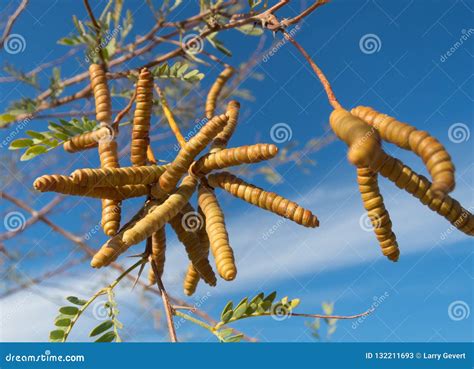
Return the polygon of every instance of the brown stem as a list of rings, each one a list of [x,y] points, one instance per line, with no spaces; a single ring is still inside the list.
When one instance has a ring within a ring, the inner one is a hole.
[[[300,22],[302,19],[310,14],[319,7],[326,4],[330,2],[330,0],[316,0],[312,5],[307,8],[297,16],[294,17],[288,20],[281,21],[283,25],[287,27],[287,26]]]
[[[14,24],[17,19],[24,10],[28,4],[29,0],[22,0],[22,1],[18,7],[12,15],[8,18],[2,37],[0,41],[0,49],[3,49],[4,43],[9,35]]]
[[[114,131],[118,133],[119,129],[119,124],[125,115],[129,112],[132,107],[134,100],[135,102],[136,96],[136,90],[134,90],[134,92],[131,97],[128,103],[116,116],[112,124]]]
[[[107,71],[107,64],[103,50],[101,46],[101,28],[96,19],[91,8],[88,0],[83,0],[88,14],[90,18],[95,29],[96,35],[96,41],[100,59],[101,59],[102,65],[105,71]]]

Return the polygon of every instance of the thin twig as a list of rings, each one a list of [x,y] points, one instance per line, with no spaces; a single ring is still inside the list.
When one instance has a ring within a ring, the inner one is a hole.
[[[162,91],[156,83],[155,85],[155,89],[160,98],[161,103],[163,111],[170,127],[174,134],[177,140],[181,147],[185,145],[186,141],[180,130],[178,125],[175,120],[172,112],[170,108]]]
[[[101,28],[96,19],[91,8],[88,0],[83,0],[88,14],[91,20],[96,32],[96,41],[100,59],[101,59],[102,65],[105,71],[107,71],[107,64],[103,50],[103,47],[101,47]]]
[[[28,4],[29,0],[22,0],[22,1],[18,7],[15,11],[9,18],[5,27],[2,37],[0,41],[0,49],[3,49],[4,44],[9,35],[14,24],[17,19],[24,10]]]
[[[136,90],[135,90],[130,99],[128,103],[117,115],[114,120],[112,124],[114,130],[118,133],[119,129],[119,124],[125,115],[127,115],[131,108],[136,98]]]
[[[283,20],[282,23],[285,27],[300,22],[302,19],[310,14],[319,7],[326,4],[330,2],[330,0],[316,0],[314,4],[307,8],[302,12],[299,15],[287,20]]]

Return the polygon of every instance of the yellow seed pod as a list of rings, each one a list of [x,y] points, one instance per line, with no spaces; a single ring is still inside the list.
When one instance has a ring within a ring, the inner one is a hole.
[[[360,106],[353,109],[351,112],[377,129],[383,139],[396,145],[401,148],[412,151],[421,158],[427,167],[433,181],[431,191],[437,196],[443,196],[453,190],[455,186],[455,168],[450,156],[442,144],[427,132],[418,130],[409,124],[403,123],[385,114],[380,113],[369,107]]]
[[[237,148],[224,149],[213,153],[208,154],[200,158],[193,166],[193,172],[197,174],[206,174],[216,169],[220,169],[243,164],[252,163],[256,163],[273,158],[278,152],[278,148],[272,144],[256,144],[254,145],[237,147]]]
[[[199,186],[198,197],[199,205],[203,212],[206,220],[206,230],[210,244],[210,248],[213,254],[218,272],[221,277],[228,281],[235,279],[237,272],[232,248],[230,247],[228,235],[225,224],[224,215],[220,207],[213,191],[203,186]]]
[[[389,214],[384,205],[383,198],[380,193],[378,185],[377,174],[370,169],[361,167],[362,168],[357,168],[357,178],[362,199],[364,206],[373,225],[374,231],[381,247],[383,254],[393,261],[397,261],[399,257],[400,253],[396,239],[396,237],[392,230],[392,223]]]
[[[154,262],[157,268],[160,277],[162,277],[164,268],[165,259],[166,241],[166,237],[165,228],[163,227],[156,232],[152,234],[151,241],[151,248],[150,263]],[[156,282],[155,274],[151,265],[150,266],[148,276],[149,283],[153,286]]]
[[[88,168],[75,170],[71,175],[73,182],[78,185],[90,187],[95,186],[102,187],[119,186],[136,184],[140,184],[144,185],[149,184],[156,183],[161,175],[166,170],[166,166],[161,166],[151,165],[149,166],[126,167],[118,168],[102,168],[96,169]]]
[[[378,160],[381,149],[380,137],[376,129],[370,126],[361,119],[353,115],[349,112],[343,109],[336,109],[331,113],[330,120],[330,124],[336,136],[346,143],[349,147],[348,156],[348,160],[353,164],[357,166],[370,166],[374,161]]]
[[[184,281],[183,286],[184,293],[188,296],[189,296],[193,295],[197,287],[198,283],[200,279],[199,273],[196,270],[193,265],[194,264],[190,262],[186,273]]]
[[[159,194],[160,190],[168,193],[173,190],[180,179],[188,170],[194,159],[222,129],[225,125],[228,119],[226,115],[222,115],[214,117],[206,123],[198,133],[194,136],[183,146],[174,160],[169,166],[163,175],[159,179],[159,187],[155,191]]]
[[[382,165],[379,169],[379,173],[393,182],[400,188],[405,190],[412,195],[417,198],[425,205],[449,221],[455,227],[461,231],[469,235],[474,235],[474,218],[472,214],[461,206],[459,202],[448,195],[441,198],[433,193],[431,182],[423,176],[416,173],[409,167],[405,165],[399,160],[392,157],[384,153],[384,158]]]
[[[149,142],[150,119],[151,119],[153,99],[153,76],[147,68],[143,68],[140,72],[137,84],[136,109],[134,114],[132,131],[131,150],[131,161],[134,166],[142,166],[146,164],[146,153]]]
[[[210,152],[215,152],[223,149],[227,147],[228,142],[233,134],[237,126],[240,108],[240,103],[234,100],[228,101],[226,113],[228,119],[227,123],[224,128],[215,138],[212,143]]]
[[[64,150],[70,153],[73,153],[96,147],[101,140],[111,136],[110,127],[102,127],[96,130],[77,135],[64,142],[63,146]]]
[[[186,224],[187,218],[189,216],[198,218],[197,214],[191,206],[187,204],[180,213],[169,221],[179,240],[185,247],[189,259],[193,264],[195,269],[207,284],[214,286],[216,285],[216,278],[208,259],[205,245],[201,245],[197,230],[198,229],[190,228]]]
[[[260,188],[246,182],[228,172],[220,172],[215,174],[211,174],[207,177],[209,184],[213,187],[219,187],[228,192],[232,195],[254,205],[291,220],[306,227],[314,228],[319,226],[318,218],[309,210],[303,208],[296,203],[274,193],[266,191]]]
[[[111,104],[110,93],[107,84],[107,80],[105,72],[102,66],[97,64],[92,64],[89,68],[89,73],[91,82],[91,86],[93,91],[95,101],[96,111],[96,117],[97,121],[106,125],[110,125],[112,123]]]
[[[115,200],[119,201],[130,198],[137,197],[146,196],[150,194],[150,190],[148,186],[144,185],[130,185],[115,187],[87,187],[75,184],[70,177],[62,175],[43,175],[35,180],[33,185],[35,189],[41,192],[56,192],[64,194],[79,196],[83,196],[95,198]]]
[[[216,80],[211,87],[208,93],[205,105],[205,110],[206,116],[209,120],[214,116],[217,100],[223,89],[226,82],[232,77],[234,73],[234,69],[232,67],[228,66],[220,73]]]
[[[174,218],[188,201],[195,189],[197,182],[192,176],[186,176],[176,191],[169,196],[164,202],[137,222],[131,229],[125,231],[123,238],[123,241],[128,247],[138,243],[149,237],[173,218]]]
[[[91,266],[95,268],[100,268],[108,265],[112,262],[116,260],[119,255],[127,250],[130,245],[126,245],[123,241],[123,236],[125,232],[131,228],[141,219],[147,214],[155,209],[160,203],[156,201],[148,201],[142,209],[141,209],[121,228],[119,232],[107,241],[95,254],[91,262]]]

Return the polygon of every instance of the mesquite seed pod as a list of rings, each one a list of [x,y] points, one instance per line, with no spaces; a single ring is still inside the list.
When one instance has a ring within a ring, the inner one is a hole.
[[[412,151],[421,158],[427,167],[433,181],[431,191],[437,196],[443,196],[453,190],[455,186],[455,168],[450,156],[442,144],[427,132],[418,130],[412,126],[401,122],[385,114],[380,113],[369,107],[360,106],[353,109],[351,112],[378,130],[382,139],[394,144],[404,149]]]
[[[461,206],[459,202],[448,195],[441,198],[435,195],[431,189],[431,184],[429,180],[423,176],[416,173],[409,167],[405,165],[399,160],[392,157],[384,153],[384,158],[382,165],[379,169],[380,174],[395,183],[397,187],[403,189],[421,201],[425,205],[449,221],[456,228],[468,235],[474,235],[474,218],[472,214]]]
[[[156,232],[152,234],[151,241],[151,248],[150,263],[154,262],[157,268],[160,277],[162,277],[164,268],[165,259],[166,241],[166,237],[165,228],[163,227]],[[154,270],[150,264],[148,276],[149,283],[152,285],[156,283],[156,280]]]
[[[35,180],[33,185],[35,189],[41,192],[55,192],[69,195],[84,196],[95,198],[115,200],[120,201],[128,198],[145,196],[150,194],[149,186],[143,185],[129,185],[117,187],[86,187],[75,184],[70,177],[62,175],[43,175]]]
[[[159,195],[160,189],[167,193],[173,190],[183,174],[187,172],[195,157],[205,148],[218,132],[220,132],[225,125],[228,119],[226,115],[221,115],[214,117],[206,123],[198,133],[194,136],[183,146],[174,160],[169,166],[163,175],[159,178],[159,187],[161,188],[155,190]]]
[[[185,226],[186,219],[184,217],[190,214],[197,214],[188,203],[187,206],[182,209],[180,213],[169,221],[179,240],[185,247],[189,259],[193,264],[195,269],[207,284],[214,286],[216,285],[216,278],[208,259],[205,247],[205,245],[201,245],[199,237],[197,232],[190,229]]]
[[[371,221],[377,238],[381,247],[383,254],[393,261],[397,261],[399,257],[400,253],[395,235],[392,231],[392,223],[389,214],[384,205],[383,198],[380,193],[378,185],[377,174],[370,169],[361,167],[362,168],[357,168],[357,179],[364,207]]]
[[[94,169],[88,168],[75,170],[71,175],[73,182],[79,185],[89,187],[96,186],[100,187],[119,186],[136,184],[140,184],[144,185],[149,184],[156,183],[161,175],[166,170],[166,166],[160,166],[152,165],[150,166],[124,167],[120,168],[106,168]]]
[[[234,74],[234,70],[232,67],[228,66],[219,74],[216,80],[211,87],[208,93],[205,105],[205,113],[207,118],[210,119],[214,116],[217,100],[219,96],[222,91],[225,84]]]
[[[189,296],[193,295],[200,279],[199,273],[196,270],[193,265],[194,264],[190,262],[187,270],[183,284],[183,288],[184,292],[187,296]]]
[[[228,119],[227,123],[223,129],[215,138],[212,143],[210,152],[215,152],[226,148],[229,141],[237,126],[240,108],[240,103],[235,100],[228,101],[226,113]]]
[[[194,173],[199,174],[206,174],[212,171],[212,170],[225,168],[242,164],[252,163],[256,163],[273,158],[278,152],[278,148],[272,144],[256,144],[254,145],[237,147],[237,148],[224,149],[214,153],[210,153],[202,157],[194,164],[193,169]]]
[[[93,131],[80,134],[75,136],[64,142],[63,146],[64,150],[70,153],[73,153],[81,151],[92,148],[97,146],[100,140],[105,139],[111,136],[110,128],[105,126]]]
[[[213,254],[218,272],[221,277],[228,281],[235,279],[237,272],[233,251],[229,243],[228,233],[226,229],[224,215],[220,207],[213,191],[210,189],[200,185],[198,191],[198,201],[206,220],[206,230],[210,244],[210,248]]]
[[[147,68],[143,68],[140,72],[137,84],[136,106],[133,121],[131,147],[131,161],[134,166],[142,166],[146,164],[146,153],[149,142],[150,119],[151,119],[153,99],[153,76]]]
[[[160,205],[141,219],[130,229],[125,231],[123,238],[123,242],[128,246],[136,244],[151,236],[155,232],[177,215],[182,208],[188,201],[195,189],[197,182],[192,176],[186,176],[177,190],[173,193]]]
[[[228,172],[220,172],[215,174],[211,174],[207,177],[209,184],[213,187],[219,187],[228,192],[232,195],[254,205],[291,220],[301,225],[314,228],[319,226],[318,218],[309,210],[303,208],[296,203],[274,193],[266,191],[260,188],[246,182]]]
[[[110,93],[107,85],[107,81],[105,72],[101,65],[95,64],[91,64],[89,68],[89,73],[91,82],[91,86],[93,91],[96,109],[96,119],[97,121],[106,125],[110,125],[112,123],[111,104]]]
[[[346,143],[349,147],[348,156],[348,160],[353,164],[357,166],[369,166],[379,158],[381,149],[380,137],[376,129],[370,126],[361,119],[353,115],[349,112],[343,109],[335,109],[330,116],[330,124],[336,136]]]

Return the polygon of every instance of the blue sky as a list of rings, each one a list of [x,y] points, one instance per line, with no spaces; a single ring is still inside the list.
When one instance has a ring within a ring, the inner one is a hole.
[[[201,301],[203,309],[215,316],[230,298],[238,302],[242,297],[277,290],[281,296],[301,297],[300,312],[320,312],[321,301],[334,301],[337,314],[352,314],[364,311],[385,296],[373,315],[356,325],[353,321],[340,322],[332,341],[473,341],[472,315],[458,321],[449,318],[448,307],[459,300],[472,309],[473,255],[471,238],[451,229],[450,224],[421,205],[418,201],[382,179],[380,185],[397,234],[401,251],[400,261],[392,264],[382,256],[374,236],[359,225],[363,210],[355,179],[355,170],[345,160],[345,145],[336,142],[309,157],[317,162],[308,174],[290,163],[276,169],[283,178],[282,184],[270,185],[261,177],[252,178],[253,182],[297,201],[314,211],[321,221],[320,229],[308,230],[220,193],[239,270],[237,280],[231,283],[220,282],[213,290],[201,285],[192,301]],[[473,140],[466,136],[459,143],[449,138],[453,125],[461,123],[465,134],[471,134],[473,115],[473,6],[467,1],[352,1],[334,0],[307,18],[294,35],[327,74],[341,103],[347,108],[368,105],[432,133],[447,147],[457,167],[457,186],[453,194],[466,208],[473,207]],[[243,102],[242,119],[231,145],[271,142],[271,128],[283,122],[291,128],[291,143],[300,149],[308,139],[326,134],[331,110],[319,83],[296,50],[287,44],[270,57],[258,62],[254,71],[266,76],[263,81],[247,78],[241,87],[252,90],[255,102]],[[71,269],[68,275],[0,301],[2,312],[1,340],[45,340],[60,299],[70,294],[89,296],[113,276],[102,270],[92,272],[86,264]],[[65,53],[68,48],[56,44],[56,40],[72,31],[71,15],[86,18],[81,2],[39,2],[33,2],[15,25],[14,31],[26,39],[26,51],[15,55],[2,54],[2,60],[27,70]],[[33,264],[27,257],[17,264],[17,270],[32,276],[62,263],[71,254],[72,246],[41,224],[24,231],[22,250],[40,254]],[[303,319],[292,317],[280,323],[268,318],[251,319],[238,325],[243,331],[264,341],[313,341]],[[140,299],[140,294],[127,286],[117,291],[126,333],[131,340],[163,340],[163,334],[154,330],[151,313],[133,303],[133,298]],[[73,198],[51,215],[51,219],[72,232],[83,234],[100,221],[97,202]],[[170,237],[164,281],[170,291],[182,297],[181,282],[187,263],[184,251],[169,232]],[[220,36],[235,54],[225,61],[237,66],[257,47],[259,40],[231,31]],[[71,159],[61,149],[51,153],[50,174],[98,164],[93,152]],[[27,192],[30,185],[19,178],[3,190],[29,200],[37,210],[53,198],[49,194],[32,196]],[[0,84],[0,111],[13,99],[31,95],[32,91],[16,84]],[[145,7],[138,2],[128,2],[134,13],[137,34],[142,34],[153,22]],[[418,157],[386,144],[387,151],[400,158],[418,172],[426,173]],[[177,330],[183,339],[200,341],[210,339],[205,332],[186,323]],[[63,76],[74,75],[85,68],[79,57],[64,65]],[[194,0],[175,12],[176,19],[182,19],[197,9]],[[360,41],[369,35],[377,42],[375,53],[363,48]],[[83,339],[93,322],[92,317],[87,321],[72,339]],[[219,70],[207,71],[200,67],[207,76],[202,83],[208,87]],[[104,242],[105,238],[100,232],[87,243],[96,248]],[[19,164],[23,173],[35,173],[34,161]],[[471,35],[448,57],[443,57],[464,35]],[[81,214],[92,211],[95,218],[81,224]],[[139,203],[132,201],[125,205],[127,215],[132,213]],[[295,2],[282,16],[295,15],[299,9]],[[46,122],[32,120],[30,128],[40,130]],[[2,214],[16,209],[1,201]],[[162,153],[164,159],[172,159],[174,151]],[[0,131],[0,139],[11,133],[9,129]],[[263,235],[274,227],[276,232],[268,238]],[[5,246],[16,247],[15,241],[6,241]],[[158,301],[152,300],[151,307],[159,309]],[[270,48],[272,41],[270,34],[265,44]]]

